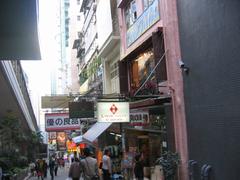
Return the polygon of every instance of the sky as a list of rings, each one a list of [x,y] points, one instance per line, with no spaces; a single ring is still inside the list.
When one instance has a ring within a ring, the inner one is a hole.
[[[57,60],[58,55],[58,51],[57,40],[56,38],[59,34],[57,29],[58,27],[57,21],[58,23],[59,18],[57,9],[58,11],[59,0],[39,0],[39,19],[38,26],[39,32],[39,38],[41,54],[42,60],[29,60],[21,61],[22,66],[24,70],[28,77],[28,86],[30,93],[31,98],[34,111],[39,125],[42,131],[44,126],[44,120],[41,116],[40,109],[40,103],[41,96],[47,95],[51,94],[51,72],[53,69]]]
[[[58,35],[57,26],[57,4],[58,0],[40,0],[39,3],[39,38],[41,53],[42,60],[31,60],[33,61],[27,60],[21,62],[24,70],[27,74],[29,79],[29,87],[33,93],[37,93],[39,95],[45,95],[51,93],[50,88],[50,74],[54,66],[54,62],[56,61],[57,57],[57,46],[56,36]]]

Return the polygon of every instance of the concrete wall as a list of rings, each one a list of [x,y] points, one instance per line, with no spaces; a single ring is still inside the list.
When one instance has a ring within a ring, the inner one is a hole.
[[[200,179],[200,168],[205,164],[212,165],[211,180],[239,179],[239,166],[240,156],[239,152],[240,146],[239,142],[240,136],[240,104],[238,100],[240,97],[240,70],[239,72],[240,63],[239,59],[240,53],[239,49],[240,45],[240,1],[236,0],[232,0],[228,1],[224,0],[199,1],[179,0],[178,3],[179,28],[182,59],[186,65],[190,68],[189,75],[184,74],[184,91],[186,107],[186,114],[189,144],[189,159],[193,159],[198,163],[195,170],[196,180]]]

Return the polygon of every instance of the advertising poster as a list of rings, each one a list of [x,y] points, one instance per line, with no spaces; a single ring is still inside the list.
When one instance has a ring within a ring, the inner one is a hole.
[[[67,141],[66,133],[64,132],[57,132],[57,146],[59,151],[65,151],[66,149],[66,139]]]
[[[52,140],[57,138],[56,132],[49,132],[48,134],[49,140]]]

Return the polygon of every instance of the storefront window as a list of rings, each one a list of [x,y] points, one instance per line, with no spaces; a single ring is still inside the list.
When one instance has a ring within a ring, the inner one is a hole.
[[[141,90],[144,90],[144,88],[147,90],[152,91],[151,94],[155,94],[156,93],[152,92],[156,90],[156,82],[154,72],[153,73],[149,78],[147,82],[145,83],[146,80],[152,71],[155,65],[153,52],[151,48],[150,50],[146,51],[138,56],[131,64],[131,89],[133,90],[137,90],[144,82],[146,87],[145,87]],[[150,94],[147,92],[142,92],[142,94]]]
[[[136,21],[137,17],[137,13],[136,4],[135,0],[131,0],[126,7],[125,12],[125,17],[127,29]]]

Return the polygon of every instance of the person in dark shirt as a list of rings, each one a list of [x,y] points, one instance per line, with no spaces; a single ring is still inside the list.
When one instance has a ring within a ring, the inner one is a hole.
[[[143,163],[142,158],[141,160],[141,155],[139,154],[135,156],[135,162],[134,173],[137,180],[143,180],[144,178]]]
[[[51,157],[49,161],[49,169],[51,177],[51,180],[55,179],[54,178],[54,173],[55,165],[55,161],[54,157]]]

